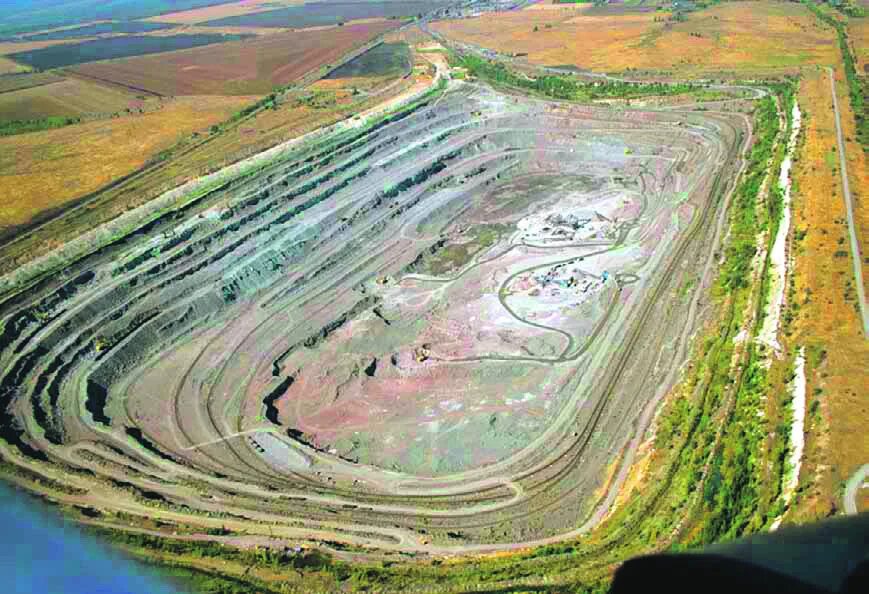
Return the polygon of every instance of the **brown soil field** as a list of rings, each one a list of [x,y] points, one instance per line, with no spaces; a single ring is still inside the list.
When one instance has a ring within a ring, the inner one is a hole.
[[[505,53],[527,53],[530,63],[550,65],[572,65],[592,70],[614,72],[630,69],[661,70],[678,70],[681,75],[698,74],[712,70],[756,71],[796,67],[808,64],[830,64],[838,58],[834,32],[823,25],[802,5],[789,3],[751,2],[718,5],[690,15],[685,23],[654,22],[664,16],[655,13],[608,16],[585,16],[569,11],[544,10],[501,13],[480,18],[435,23],[431,27],[448,37]]]
[[[351,25],[333,28],[326,31],[301,31],[151,56],[145,56],[79,66],[73,72],[97,79],[142,89],[163,95],[255,95],[268,93],[276,87],[286,85],[306,73],[339,58],[352,49],[400,25],[396,20],[361,25]]]
[[[250,102],[251,98],[188,97],[170,101],[159,111],[142,115],[133,115],[0,139],[0,186],[3,190],[0,200],[0,228],[26,224],[39,214],[62,206],[66,203],[94,191],[142,166],[159,152],[172,146],[182,138],[224,120]]]
[[[76,117],[86,115],[108,115],[117,113],[127,109],[140,109],[143,103],[133,95],[122,90],[94,84],[71,78],[49,84],[0,94],[0,120],[21,120],[36,119],[56,116],[65,117]]]
[[[193,24],[230,17],[272,10],[286,6],[303,3],[303,0],[240,0],[237,2],[176,12],[143,19],[147,21],[180,24]]]
[[[829,79],[825,69],[806,71],[798,98],[804,113],[804,138],[794,166],[794,234],[791,246],[795,267],[788,299],[795,319],[790,343],[806,346],[807,404],[807,436],[804,463],[797,495],[795,520],[825,516],[841,508],[841,486],[854,470],[869,459],[869,404],[865,396],[867,381],[866,363],[869,359],[869,343],[863,336],[852,290],[848,290],[849,283],[853,285],[853,273],[847,247],[847,223],[838,162],[826,158],[836,145],[834,113],[831,107]],[[854,156],[862,159],[863,152],[857,144],[848,142],[849,167],[856,167]],[[840,84],[839,109],[848,106],[847,96]],[[856,168],[852,176],[852,188],[859,187]]]

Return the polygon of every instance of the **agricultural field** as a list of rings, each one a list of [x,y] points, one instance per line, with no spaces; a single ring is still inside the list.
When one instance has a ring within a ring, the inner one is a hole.
[[[148,113],[86,123],[75,126],[0,139],[0,180],[4,188],[4,199],[0,207],[0,234],[11,228],[25,225],[138,169],[160,152],[171,147],[194,132],[207,132],[210,127],[223,121],[250,102],[251,98],[192,97],[167,100],[161,109]],[[125,100],[119,98],[119,106]]]
[[[30,88],[62,81],[64,78],[53,73],[48,72],[40,73],[31,73],[23,72],[21,73],[13,73],[0,76],[0,94]]]
[[[77,27],[27,35],[23,36],[23,40],[30,41],[77,39],[109,34],[124,34],[145,33],[173,28],[172,24],[130,21],[128,22],[105,22]]]
[[[73,69],[76,74],[161,95],[246,95],[268,94],[276,87],[287,85],[303,75],[337,60],[346,53],[397,27],[396,21],[382,21],[335,28],[323,31],[305,31],[284,33],[209,47],[155,56],[138,57],[103,63],[86,65]]]
[[[0,120],[27,120],[54,117],[108,116],[130,109],[138,110],[142,108],[143,102],[131,93],[72,78],[55,77],[54,81],[49,80],[41,85],[9,92],[0,92]],[[0,89],[4,80],[0,77]]]
[[[419,64],[415,75],[404,80],[378,79],[365,79],[370,86],[364,86],[362,79],[321,81],[330,83],[322,88],[318,82],[311,90],[293,91],[272,107],[260,110],[249,116],[239,118],[243,109],[249,109],[253,98],[238,97],[239,110],[232,113],[230,119],[214,122],[206,133],[195,134],[164,153],[165,157],[136,172],[125,180],[115,180],[111,186],[101,188],[92,198],[97,205],[51,221],[40,233],[18,238],[14,246],[4,245],[2,263],[7,266],[25,262],[47,251],[50,245],[44,237],[68,240],[135,207],[142,205],[167,190],[212,172],[218,167],[232,163],[324,126],[332,124],[382,103],[431,84],[431,75],[423,64]],[[30,184],[21,196],[37,205],[30,212],[30,219],[46,219],[48,213],[60,211],[62,205],[76,202],[87,195],[82,188],[76,189],[72,199],[70,193],[55,195],[57,202],[41,193],[40,183],[51,183],[62,171],[40,170],[34,166]],[[122,162],[131,156],[125,153],[115,153],[110,156]],[[68,160],[64,163],[74,168],[81,167],[77,160]],[[145,100],[143,107],[153,110],[154,99]],[[200,98],[207,105],[211,97],[193,97],[191,103]],[[89,193],[95,184],[90,182],[86,187]],[[45,141],[51,143],[53,136],[44,136]],[[120,164],[119,170],[130,170]],[[371,92],[355,92],[364,88]],[[24,167],[27,161],[21,161],[19,166]],[[79,174],[78,169],[69,174]]]
[[[269,11],[273,10],[277,7],[284,5],[288,6],[302,4],[304,0],[274,0],[270,1],[260,0],[237,0],[211,6],[183,11],[164,14],[146,19],[151,22],[168,23],[186,25],[193,25],[205,22],[231,17],[236,17],[253,13]]]
[[[363,19],[412,17],[428,12],[440,2],[426,2],[411,0],[391,0],[382,2],[316,2],[272,10],[229,17],[208,21],[203,25],[220,27],[227,26],[281,27],[305,28],[332,25]]]
[[[62,40],[42,41],[0,41],[0,56],[7,60],[6,56],[13,54],[33,51],[55,46],[74,45],[81,43],[83,41],[90,41],[90,39],[83,40],[81,39],[66,39]],[[30,69],[23,65],[18,65],[21,69]]]
[[[604,72],[623,72],[627,70],[675,71],[681,76],[702,75],[705,71],[721,74],[788,70],[811,64],[830,64],[838,60],[834,34],[799,3],[740,2],[717,5],[688,15],[685,22],[660,22],[665,17],[655,13],[606,16],[587,16],[586,12],[548,10],[493,14],[485,17],[433,23],[432,29],[452,39],[508,54],[526,54],[529,63],[552,66],[570,66]]]
[[[3,11],[0,15],[0,38],[73,26],[107,20],[133,20],[170,12],[226,3],[232,0],[113,0],[109,2],[102,0],[78,0],[74,2],[53,1],[48,6],[43,2],[34,2],[34,0],[3,0]]]
[[[97,39],[69,45],[54,45],[38,49],[8,54],[8,58],[29,66],[43,70],[71,66],[89,62],[166,52],[237,40],[238,36],[228,36],[220,34],[197,34],[189,35],[145,36],[137,35]]]

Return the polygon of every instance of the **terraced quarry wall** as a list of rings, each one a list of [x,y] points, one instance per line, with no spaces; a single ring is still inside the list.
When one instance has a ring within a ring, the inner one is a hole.
[[[737,170],[737,152],[747,119],[735,114],[617,111],[542,102],[466,84],[365,128],[346,127],[283,156],[255,175],[225,182],[180,211],[174,211],[3,302],[0,321],[1,455],[20,469],[56,480],[51,497],[67,503],[212,527],[231,518],[240,545],[264,536],[349,543],[405,552],[464,552],[526,547],[584,532],[604,517],[612,498],[598,499],[609,468],[643,436],[655,405],[676,379],[694,329],[722,228],[724,199]]]

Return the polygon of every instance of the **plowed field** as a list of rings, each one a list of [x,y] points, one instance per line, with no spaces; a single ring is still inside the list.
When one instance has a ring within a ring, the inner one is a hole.
[[[156,56],[145,56],[105,63],[80,66],[73,72],[92,78],[146,90],[163,95],[252,95],[269,93],[277,86],[285,85],[310,71],[336,60],[355,47],[399,26],[395,20],[335,28],[325,31],[295,32]]]

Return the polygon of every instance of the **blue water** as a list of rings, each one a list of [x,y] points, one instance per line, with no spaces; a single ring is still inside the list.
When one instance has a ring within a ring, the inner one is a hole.
[[[63,521],[56,515],[40,508],[37,501],[13,491],[4,485],[0,485],[0,574],[2,581],[0,592],[9,594],[177,594],[177,589],[163,582],[148,568],[117,554],[83,533],[72,523]]]

